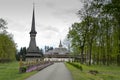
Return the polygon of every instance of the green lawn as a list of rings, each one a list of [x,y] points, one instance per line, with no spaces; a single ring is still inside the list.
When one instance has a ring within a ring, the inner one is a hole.
[[[83,69],[83,71],[81,71],[78,69],[67,63],[65,63],[67,67],[71,72],[73,76],[74,80],[120,80],[120,67],[114,66],[108,66],[110,67],[106,66],[94,66],[96,65],[92,66],[81,65]],[[96,75],[91,74],[90,75],[89,70],[97,70],[99,73]]]
[[[38,72],[36,71],[32,71],[34,72],[20,74],[19,71],[19,66],[18,62],[10,62],[12,63],[7,63],[1,64],[0,62],[0,80],[23,80],[31,75],[35,74],[36,73]]]

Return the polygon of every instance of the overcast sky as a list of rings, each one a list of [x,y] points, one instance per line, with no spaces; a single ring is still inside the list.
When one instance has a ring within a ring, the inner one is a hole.
[[[80,9],[82,5],[80,1],[81,0],[34,0],[35,6],[35,11],[36,29],[37,33],[36,38],[36,42],[38,47],[43,48],[45,45],[57,47],[61,38],[62,42],[66,36],[68,32],[69,27],[73,24],[71,23],[78,22],[79,20],[79,18],[76,13]],[[14,39],[18,46],[18,49],[25,46],[27,47],[29,46],[30,38],[29,31],[30,33],[32,18],[33,4],[33,0],[0,0],[0,18],[1,18],[5,19],[8,23],[7,28],[8,26],[8,31],[14,35]]]

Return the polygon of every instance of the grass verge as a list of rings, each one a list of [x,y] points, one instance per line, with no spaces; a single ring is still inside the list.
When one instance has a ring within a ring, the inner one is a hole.
[[[36,71],[31,72],[27,73],[24,73],[20,74],[19,71],[19,67],[18,62],[9,62],[11,63],[7,63],[1,64],[0,62],[0,80],[23,80],[32,75],[36,73],[38,72]]]
[[[120,80],[120,67],[116,66],[103,66],[93,65],[91,66],[81,65],[83,70],[81,71],[79,71],[81,70],[68,63],[65,63],[67,68],[70,70],[74,80]],[[95,75],[94,75],[88,72],[91,70],[97,70],[99,73]],[[81,64],[78,63],[74,63],[79,65]]]

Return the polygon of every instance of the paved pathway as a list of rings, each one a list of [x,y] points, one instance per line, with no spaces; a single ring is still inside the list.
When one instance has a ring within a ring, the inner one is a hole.
[[[64,63],[54,63],[54,64],[40,71],[36,74],[25,80],[73,80],[71,74],[65,66]]]

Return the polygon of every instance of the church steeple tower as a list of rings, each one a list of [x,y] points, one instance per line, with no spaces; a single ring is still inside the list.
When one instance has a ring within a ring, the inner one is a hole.
[[[33,11],[32,22],[30,34],[30,38],[29,51],[36,51],[36,46],[37,48],[36,43],[36,39],[35,38],[37,33],[35,29],[35,14],[34,10],[35,11],[33,6]]]
[[[36,30],[35,29],[35,9],[33,5],[33,11],[32,22],[30,34],[37,34]]]
[[[35,29],[35,9],[33,4],[33,12],[32,19],[31,30],[29,34],[30,34],[30,41],[28,49],[27,48],[26,60],[39,60],[42,55],[40,54],[39,49],[36,45],[36,35],[37,33]]]
[[[62,45],[61,40],[60,41],[59,46],[61,49]]]

